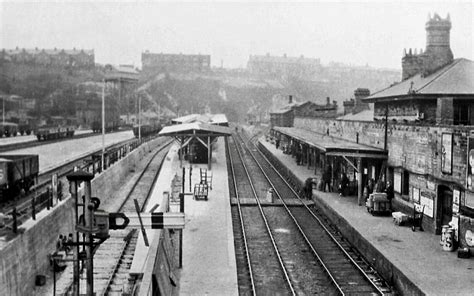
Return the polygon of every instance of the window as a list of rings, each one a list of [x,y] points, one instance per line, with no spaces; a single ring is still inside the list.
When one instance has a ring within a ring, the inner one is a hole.
[[[470,104],[464,103],[460,104],[454,104],[453,109],[453,124],[456,125],[470,125]]]

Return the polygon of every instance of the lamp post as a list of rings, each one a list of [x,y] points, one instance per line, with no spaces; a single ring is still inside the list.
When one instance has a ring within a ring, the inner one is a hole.
[[[5,96],[2,96],[2,121],[4,127],[5,125]]]
[[[105,170],[104,169],[104,165],[105,145],[105,87],[106,81],[104,78],[103,82],[102,93],[102,136],[102,145],[101,164],[101,171]]]
[[[142,95],[138,94],[138,135],[139,141],[141,144],[141,96]]]

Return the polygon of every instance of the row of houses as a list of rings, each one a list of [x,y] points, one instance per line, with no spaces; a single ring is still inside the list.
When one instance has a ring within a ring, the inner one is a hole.
[[[8,62],[20,64],[27,64],[47,66],[76,67],[80,68],[83,67],[93,67],[95,64],[95,59],[94,50],[75,49],[77,48],[69,49],[37,49],[39,48],[31,49],[20,48],[16,47],[15,49],[4,49],[0,51],[0,62]]]
[[[427,21],[427,47],[416,66],[417,70],[403,56],[402,63],[403,72],[402,81],[372,94],[362,88],[355,92],[356,99],[343,104],[349,109],[344,116],[325,117],[316,112],[300,112],[315,104],[287,106],[287,112],[271,112],[271,133],[281,141],[287,141],[303,154],[302,163],[319,175],[329,164],[334,172],[344,172],[360,187],[355,191],[363,205],[362,189],[370,179],[391,181],[395,190],[394,208],[405,212],[412,211],[415,204],[424,207],[424,229],[440,235],[443,225],[452,224],[456,229],[456,238],[462,247],[474,247],[472,236],[474,227],[474,62],[463,58],[454,59],[449,44],[450,20],[435,16]]]

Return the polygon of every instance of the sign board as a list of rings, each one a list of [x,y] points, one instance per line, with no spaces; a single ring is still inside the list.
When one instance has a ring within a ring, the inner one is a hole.
[[[474,191],[474,163],[474,140],[473,136],[468,138],[468,142],[467,169],[467,175],[466,173],[467,178],[466,182],[468,191],[469,190]]]
[[[397,172],[394,172],[394,183],[393,188],[394,186],[394,191],[398,193],[401,193],[401,173]]]
[[[419,204],[420,202],[420,189],[418,188],[413,188],[413,202]]]
[[[422,191],[421,190],[420,197],[420,205],[425,206],[424,209],[424,214],[432,218],[433,218],[434,206],[434,202],[432,198],[429,193],[430,192]]]
[[[454,189],[453,192],[453,214],[455,214],[459,213],[460,197],[460,191],[456,189]]]
[[[453,149],[452,143],[453,135],[450,133],[444,133],[442,134],[441,145],[441,169],[443,173],[452,174],[452,157]]]

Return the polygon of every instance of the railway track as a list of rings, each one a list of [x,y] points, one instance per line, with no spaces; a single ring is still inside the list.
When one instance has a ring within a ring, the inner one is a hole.
[[[132,263],[138,238],[138,231],[135,229],[110,230],[108,239],[100,245],[94,254],[94,289],[95,295],[121,295],[133,292],[135,282],[135,278],[129,276],[128,272]],[[126,197],[114,211],[119,212],[135,212],[134,199],[136,199],[140,205],[140,211],[143,211],[153,188],[166,155],[169,147],[172,142],[168,140],[151,156],[144,169],[140,174],[128,193]],[[81,291],[86,291],[86,270],[81,271],[80,283]],[[72,287],[72,272],[68,281],[68,287],[64,295],[68,294]]]
[[[20,225],[30,217],[33,197],[41,196],[46,192],[47,188],[51,183],[51,176],[54,174],[58,174],[58,180],[64,183],[67,182],[65,176],[73,172],[75,166],[81,169],[87,168],[86,160],[90,159],[91,156],[101,152],[101,148],[96,150],[81,156],[70,160],[56,167],[41,173],[38,177],[38,183],[35,187],[34,191],[20,199],[5,201],[0,204],[0,212],[7,213],[11,213],[14,208],[16,209],[18,225]],[[109,146],[105,149],[111,150],[128,145],[136,145],[137,140],[133,138],[116,143]],[[39,211],[47,207],[43,204],[36,205],[36,211]],[[163,139],[163,143],[167,140]]]
[[[135,199],[140,206],[140,211],[143,212],[153,189],[165,158],[169,147],[172,142],[170,141],[161,147],[154,154],[132,187],[126,198],[120,206],[117,212],[135,212]],[[132,229],[128,234],[129,243],[125,245],[122,250],[120,258],[113,272],[110,276],[109,282],[103,294],[98,292],[97,295],[121,295],[124,293],[131,293],[134,285],[135,279],[129,276],[128,272],[132,263],[135,250],[136,243],[138,239],[138,231]],[[115,231],[111,231],[109,239],[115,239]]]
[[[391,290],[383,280],[343,238],[337,231],[337,227],[325,225],[327,222],[313,206],[308,206],[286,182],[256,148],[252,144],[249,148],[241,137],[236,145],[246,152],[241,153],[250,164],[253,179],[265,186],[262,177],[255,177],[260,174],[264,175],[267,182],[266,186],[271,186],[279,200],[281,207],[264,207],[269,217],[278,216],[272,223],[275,227],[273,231],[279,233],[286,231],[292,233],[298,232],[301,236],[292,238],[293,245],[280,239],[282,254],[287,258],[283,261],[288,265],[289,276],[297,294],[307,294],[314,293],[350,295],[381,295],[392,294]],[[294,205],[295,201],[299,201],[299,206],[290,206],[286,203]],[[230,155],[233,149],[229,148]],[[308,248],[302,248],[303,245]]]

